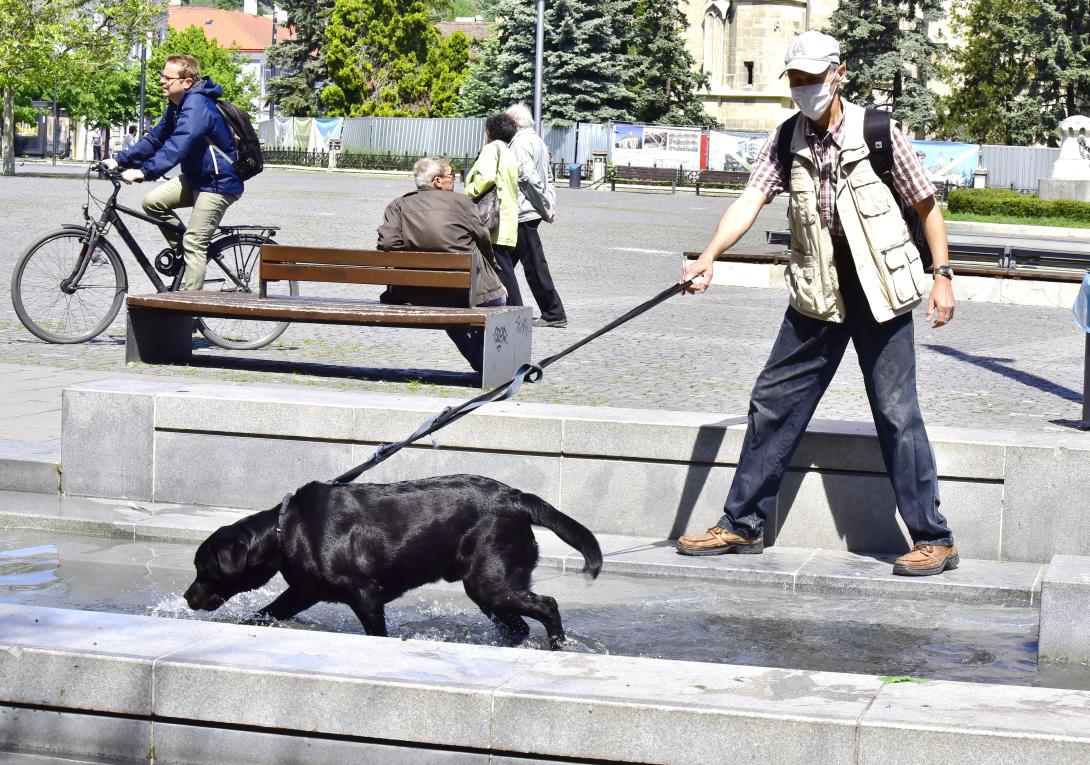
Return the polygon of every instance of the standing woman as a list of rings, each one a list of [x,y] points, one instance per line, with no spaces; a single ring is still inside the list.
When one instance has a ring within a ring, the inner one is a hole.
[[[466,177],[465,193],[475,203],[494,189],[499,203],[499,222],[490,229],[490,236],[499,270],[499,277],[507,292],[507,306],[522,306],[523,302],[514,268],[514,254],[518,233],[518,163],[508,144],[518,130],[513,119],[503,112],[487,118],[485,126],[486,143]]]

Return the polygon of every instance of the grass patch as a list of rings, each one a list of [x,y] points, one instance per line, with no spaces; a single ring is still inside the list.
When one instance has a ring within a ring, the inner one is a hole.
[[[1045,217],[1013,216],[992,214],[956,213],[948,211],[944,213],[944,218],[949,221],[979,222],[1016,225],[1025,225],[1044,226],[1062,228],[1071,228],[1090,229],[1090,221],[1084,221],[1058,217]]]

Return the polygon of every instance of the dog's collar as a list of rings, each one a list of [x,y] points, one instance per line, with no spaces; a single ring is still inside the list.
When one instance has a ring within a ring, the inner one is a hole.
[[[278,544],[281,544],[281,534],[284,524],[285,514],[289,503],[293,495],[294,494],[290,493],[285,495],[279,507],[276,528],[276,533]]]

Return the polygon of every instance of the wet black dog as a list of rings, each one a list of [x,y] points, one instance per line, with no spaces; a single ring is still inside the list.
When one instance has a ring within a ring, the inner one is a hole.
[[[217,530],[201,544],[195,555],[196,579],[184,595],[191,609],[214,610],[236,594],[262,586],[279,571],[290,586],[258,615],[284,620],[324,600],[349,604],[369,635],[386,636],[384,605],[411,589],[441,579],[463,582],[467,595],[514,643],[522,640],[529,632],[524,615],[543,623],[553,649],[566,640],[555,599],[530,591],[531,575],[539,557],[530,524],[547,527],[584,556],[586,571],[597,577],[603,560],[598,542],[588,529],[536,496],[480,476],[458,475],[389,484],[307,484],[276,508],[254,514]]]

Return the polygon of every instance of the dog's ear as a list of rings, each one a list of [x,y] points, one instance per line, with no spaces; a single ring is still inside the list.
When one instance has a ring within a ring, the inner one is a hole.
[[[239,536],[233,535],[223,540],[217,547],[215,553],[215,559],[222,576],[228,578],[244,570],[247,558],[247,546]]]

